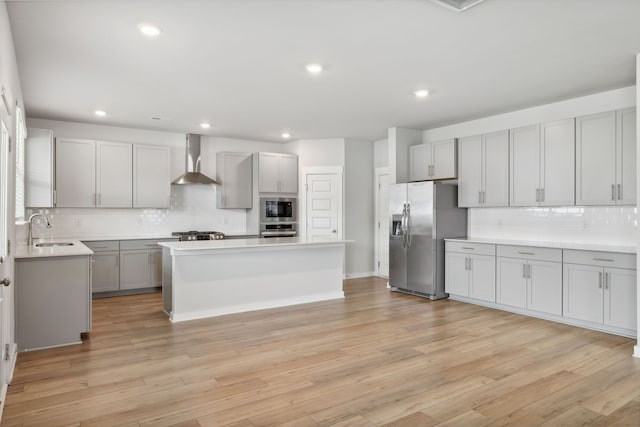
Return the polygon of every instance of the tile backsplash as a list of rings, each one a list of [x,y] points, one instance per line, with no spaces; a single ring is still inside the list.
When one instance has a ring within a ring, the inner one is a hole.
[[[171,186],[171,204],[169,209],[104,209],[82,208],[59,208],[27,210],[27,216],[36,212],[46,213],[53,227],[47,230],[42,219],[34,219],[34,237],[61,238],[127,237],[167,235],[174,231],[200,230],[205,231],[215,230],[230,234],[237,233],[244,233],[246,229],[246,209],[216,209],[216,188],[211,186],[187,185],[186,186]],[[18,226],[17,231],[17,240],[26,242],[27,230],[26,226]]]
[[[586,207],[570,206],[571,207],[527,208],[483,208],[469,209],[468,218],[468,233],[470,237],[563,242],[592,243],[635,246],[637,242],[636,237],[638,222],[637,208],[629,206],[621,207]]]

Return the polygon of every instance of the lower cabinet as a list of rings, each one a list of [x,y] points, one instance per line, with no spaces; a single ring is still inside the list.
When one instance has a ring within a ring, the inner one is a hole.
[[[538,248],[511,246],[497,246],[497,279],[496,283],[497,293],[496,303],[557,315],[562,315],[562,250],[558,249]]]
[[[495,288],[495,245],[473,244],[460,245],[455,242],[446,242],[447,253],[445,259],[445,291],[450,294],[458,295],[486,301],[496,302]]]
[[[119,251],[106,251],[104,252],[94,252],[92,263],[92,289],[93,293],[115,291],[119,290]]]
[[[162,284],[162,249],[144,249],[142,250],[124,250],[120,252],[120,289],[136,289],[160,287]]]

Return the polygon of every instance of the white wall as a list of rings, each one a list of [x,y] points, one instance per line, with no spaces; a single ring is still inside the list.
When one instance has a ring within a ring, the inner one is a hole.
[[[382,140],[374,141],[374,168],[383,167],[387,167],[389,164],[389,155],[388,142],[387,138]]]
[[[549,208],[514,208],[482,208],[469,209],[468,222],[468,235],[476,237],[495,237],[528,240],[549,240],[564,242],[606,243],[620,245],[636,245],[637,209],[633,207],[571,207]],[[635,106],[636,102],[636,87],[633,86],[498,115],[462,123],[423,131],[423,142],[467,136],[519,127],[539,123]]]
[[[36,227],[35,236],[63,238],[75,237],[79,238],[100,237],[110,238],[167,235],[174,231],[183,231],[192,229],[221,231],[230,234],[240,234],[246,231],[246,211],[242,209],[216,209],[216,186],[189,186],[171,186],[171,205],[169,209],[92,209],[56,208],[43,211],[48,214],[53,225],[51,229]],[[171,167],[173,179],[185,172],[185,134],[38,119],[27,119],[28,126],[51,129],[56,137],[95,139],[162,145],[171,147]],[[235,151],[246,152],[269,151],[290,152],[288,144],[281,144],[205,136],[202,140],[202,172],[212,177],[216,175],[216,153],[220,151]],[[27,238],[21,229],[21,240]]]
[[[373,255],[374,243],[371,231],[374,226],[374,193],[373,143],[369,141],[345,140],[345,201],[344,205],[346,214],[345,223],[345,238],[354,241],[346,245],[346,262],[345,271],[348,277],[374,275]]]
[[[343,167],[345,164],[345,140],[341,138],[333,138],[331,139],[314,139],[300,140],[290,143],[288,148],[292,153],[296,153],[299,157],[299,168],[310,167],[339,166]]]
[[[417,130],[395,127],[388,130],[388,162],[390,178],[390,183],[403,183],[408,182],[409,176],[409,146],[422,143],[422,132]]]

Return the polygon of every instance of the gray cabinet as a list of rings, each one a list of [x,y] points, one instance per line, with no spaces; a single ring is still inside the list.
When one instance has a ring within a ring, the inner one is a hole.
[[[216,200],[217,208],[228,208],[235,209],[252,207],[252,153],[224,152],[219,152],[216,156],[216,168],[217,180],[221,185],[216,188]]]
[[[96,207],[101,208],[132,208],[132,144],[127,143],[96,141]]]
[[[95,141],[90,140],[70,139],[57,138],[56,143],[56,207],[95,207],[96,195],[96,185]]]
[[[298,193],[298,158],[296,155],[280,153],[268,153],[262,152],[256,154],[257,158],[258,182],[259,192],[264,193]]]
[[[16,286],[16,327],[18,350],[21,351],[77,343],[81,342],[81,333],[91,331],[91,290],[90,259],[89,255],[77,256],[17,259],[15,276]]]
[[[170,147],[142,145],[134,144],[133,149],[133,208],[168,208],[170,205],[170,190],[171,186],[170,167]]]
[[[54,146],[53,131],[45,129],[29,128],[25,145],[25,207],[54,207],[54,173],[55,169],[54,160]]]
[[[576,118],[576,205],[635,205],[636,201],[635,191],[636,185],[636,130],[635,108],[606,112]]]
[[[92,258],[93,265],[92,268],[93,293],[115,291],[119,290],[119,251],[106,251],[104,252],[95,252]]]
[[[495,263],[495,245],[471,243],[446,242],[445,267],[445,291],[451,294],[495,303],[496,293],[495,276],[496,272]]]
[[[161,248],[157,243],[160,241],[168,241],[176,239],[150,240],[129,240],[120,242],[120,290],[152,288],[156,288],[162,286],[162,252]]]
[[[416,145],[410,147],[410,181],[433,180],[455,178],[457,175],[456,170],[457,166],[456,157],[456,139],[446,139],[448,140],[437,141]]]

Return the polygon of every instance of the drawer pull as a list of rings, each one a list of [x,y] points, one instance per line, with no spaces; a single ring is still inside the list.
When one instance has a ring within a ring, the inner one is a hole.
[[[469,247],[462,247],[462,249],[469,250],[475,250],[475,248]]]
[[[525,255],[535,255],[535,253],[531,252],[518,252],[518,254]]]
[[[93,246],[94,249],[103,249],[108,248],[108,246]]]
[[[158,246],[157,243],[153,243],[155,244],[145,244],[146,247],[154,247]]]
[[[612,262],[614,262],[614,260],[613,259],[597,258],[593,258],[594,261]]]

